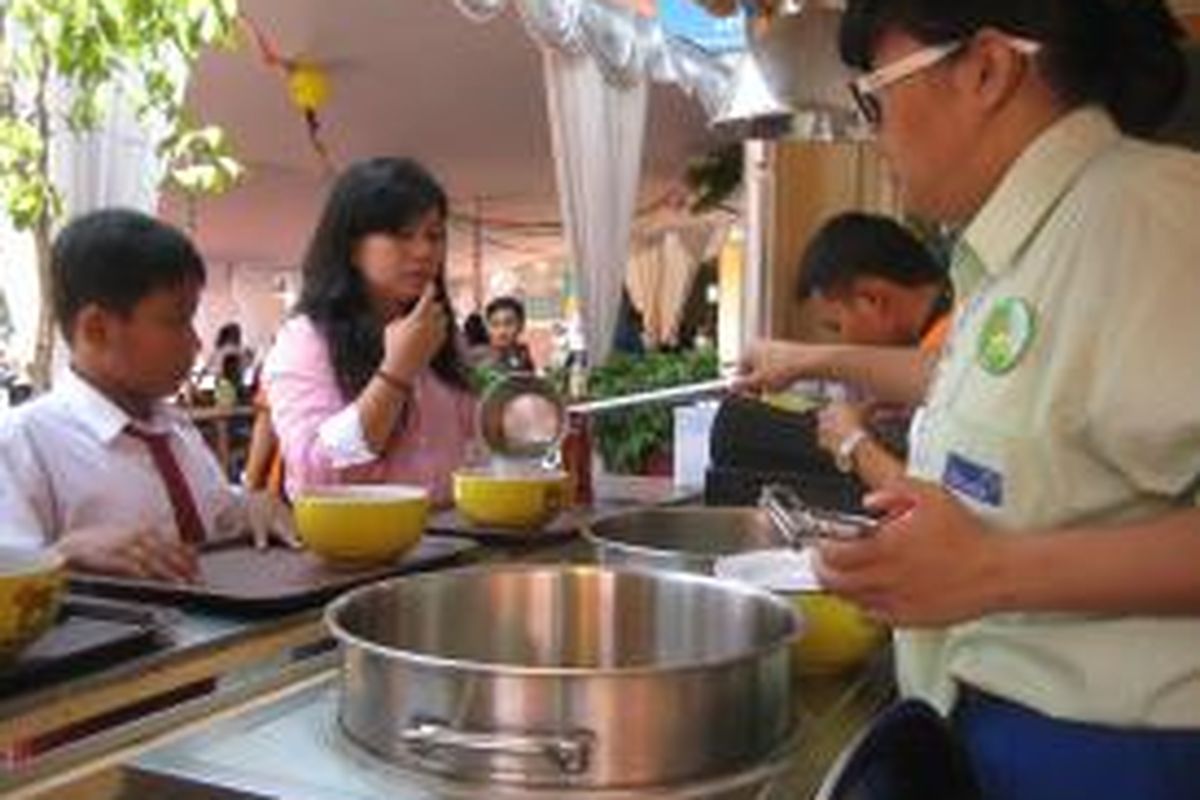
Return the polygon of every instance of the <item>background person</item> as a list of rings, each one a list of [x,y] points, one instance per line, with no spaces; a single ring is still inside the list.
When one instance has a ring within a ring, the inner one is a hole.
[[[520,340],[525,327],[526,317],[524,305],[517,298],[510,296],[503,296],[490,300],[485,309],[485,316],[488,338],[489,350],[487,361],[491,366],[505,371],[518,372],[533,372],[535,368],[528,346]]]
[[[249,399],[244,395],[248,389],[246,377],[254,363],[254,354],[251,349],[243,345],[241,325],[236,322],[227,322],[220,327],[215,338],[213,349],[206,363],[205,370],[219,381],[223,379],[230,382],[242,400]]]

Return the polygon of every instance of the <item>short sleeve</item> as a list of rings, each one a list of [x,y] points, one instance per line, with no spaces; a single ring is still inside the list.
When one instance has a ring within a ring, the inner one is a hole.
[[[339,468],[358,463],[365,454],[358,446],[364,444],[356,405],[344,399],[338,386],[324,341],[314,324],[305,317],[295,317],[287,322],[279,332],[264,369],[267,400],[282,452],[290,486],[301,486],[337,482]]]
[[[1186,193],[1168,183],[1160,196],[1143,205],[1135,198],[1124,198],[1122,215],[1113,214],[1115,224],[1123,220],[1124,232],[1104,237],[1107,246],[1103,254],[1093,245],[1087,257],[1113,259],[1114,270],[1104,317],[1096,320],[1097,349],[1089,378],[1086,426],[1090,439],[1103,458],[1142,491],[1181,498],[1194,492],[1200,475],[1200,227],[1193,219],[1196,190]]]
[[[54,521],[54,502],[52,485],[31,439],[20,425],[14,412],[10,412],[0,426],[0,545],[23,548],[37,548],[50,544],[58,535]]]

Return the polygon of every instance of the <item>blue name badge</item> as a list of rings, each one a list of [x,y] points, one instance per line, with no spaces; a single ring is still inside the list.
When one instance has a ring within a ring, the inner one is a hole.
[[[1003,505],[1003,475],[997,471],[968,459],[952,451],[947,457],[942,478],[942,482],[945,487],[977,502],[998,508]]]

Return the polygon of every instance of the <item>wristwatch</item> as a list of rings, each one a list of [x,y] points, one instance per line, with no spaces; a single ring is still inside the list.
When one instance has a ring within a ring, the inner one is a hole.
[[[867,431],[861,428],[857,428],[845,437],[839,444],[834,455],[834,462],[838,470],[844,473],[850,473],[854,471],[854,463],[853,456],[857,448],[869,438]]]

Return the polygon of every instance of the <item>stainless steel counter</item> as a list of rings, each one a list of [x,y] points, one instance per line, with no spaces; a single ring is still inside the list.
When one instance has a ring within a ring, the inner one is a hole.
[[[282,616],[241,618],[196,612],[169,611],[168,642],[151,652],[39,689],[0,701],[0,748],[75,723],[155,695],[184,684],[231,673],[250,664],[261,663],[292,648],[314,643],[324,638],[319,608]]]
[[[591,791],[530,789],[462,784],[407,772],[364,752],[344,737],[336,722],[337,685],[334,673],[313,680],[273,703],[211,727],[198,734],[142,756],[131,764],[126,796],[133,798],[153,787],[164,796],[219,798],[305,798],[311,800],[366,800],[382,797],[404,800],[451,798],[455,800],[688,800],[796,800],[813,796],[830,763],[866,720],[891,698],[890,669],[882,658],[856,674],[840,678],[807,680],[800,685],[799,728],[792,740],[774,756],[739,773],[690,784],[652,789]]]
[[[79,776],[102,768],[106,762],[115,763],[132,749],[192,721],[209,718],[220,709],[239,705],[290,681],[315,667],[296,654],[319,651],[327,640],[318,609],[269,618],[238,618],[192,612],[173,614],[168,643],[161,648],[0,702],[0,751],[9,757],[0,772],[0,797],[38,796]],[[130,713],[139,703],[177,691],[184,687],[203,687],[208,690],[166,709]],[[74,728],[70,743],[50,749],[46,744],[33,744],[46,734]],[[96,724],[107,716],[112,724]]]

